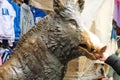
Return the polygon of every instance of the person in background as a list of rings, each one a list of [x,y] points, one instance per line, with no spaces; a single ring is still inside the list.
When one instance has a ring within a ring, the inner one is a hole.
[[[109,54],[97,53],[95,54],[96,58],[97,58],[102,61],[103,61],[107,64],[109,65],[116,71],[119,76],[120,74],[120,58],[114,54],[113,53]]]
[[[109,71],[108,76],[110,80],[120,80],[120,77],[112,67],[110,67]],[[120,59],[120,57],[119,53],[116,52],[115,56],[116,54]]]

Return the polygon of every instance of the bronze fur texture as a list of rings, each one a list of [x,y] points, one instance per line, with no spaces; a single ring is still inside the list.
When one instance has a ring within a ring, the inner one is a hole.
[[[11,58],[4,64],[0,68],[0,80],[63,80],[67,67],[67,63],[71,60],[81,56],[85,56],[90,59],[94,60],[97,58],[93,55],[98,52],[104,52],[106,48],[106,46],[102,47],[96,44],[94,46],[94,41],[91,40],[92,37],[89,35],[95,35],[90,32],[90,31],[86,29],[82,26],[80,26],[80,20],[79,22],[81,12],[83,8],[84,2],[83,0],[65,0],[65,3],[61,0],[54,0],[54,12],[52,12],[43,19],[39,21],[36,25],[25,34],[22,36],[17,45],[12,52]]]

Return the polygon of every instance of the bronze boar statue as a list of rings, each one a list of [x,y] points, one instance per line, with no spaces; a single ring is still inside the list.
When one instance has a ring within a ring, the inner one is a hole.
[[[101,46],[101,44],[98,40],[96,36],[82,26],[80,26],[80,15],[83,8],[84,1],[82,0],[58,0],[54,0],[54,12],[52,12],[43,19],[39,21],[36,25],[25,34],[22,36],[17,45],[13,50],[12,53],[11,58],[4,64],[0,67],[0,80],[63,80],[67,67],[67,63],[71,60],[80,56],[85,56],[92,60],[97,59],[94,55],[96,53],[102,53],[106,50],[106,46]]]

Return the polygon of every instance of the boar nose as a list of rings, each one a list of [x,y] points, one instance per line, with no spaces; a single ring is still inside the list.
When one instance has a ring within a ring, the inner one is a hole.
[[[96,53],[94,54],[97,59],[98,57],[98,59],[103,57],[103,53]]]

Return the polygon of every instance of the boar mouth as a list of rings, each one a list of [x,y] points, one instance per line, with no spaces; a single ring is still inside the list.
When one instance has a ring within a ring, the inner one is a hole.
[[[79,44],[79,47],[81,47],[88,51],[89,52],[93,52],[94,49],[87,48],[89,47],[85,44]]]
[[[79,48],[77,49],[80,49],[82,51],[82,55],[87,57],[88,58],[92,60],[96,60],[97,59],[94,55],[95,51],[95,49],[89,47],[85,44],[79,44]]]
[[[84,48],[87,49],[87,45],[85,44],[80,44],[78,45]]]

